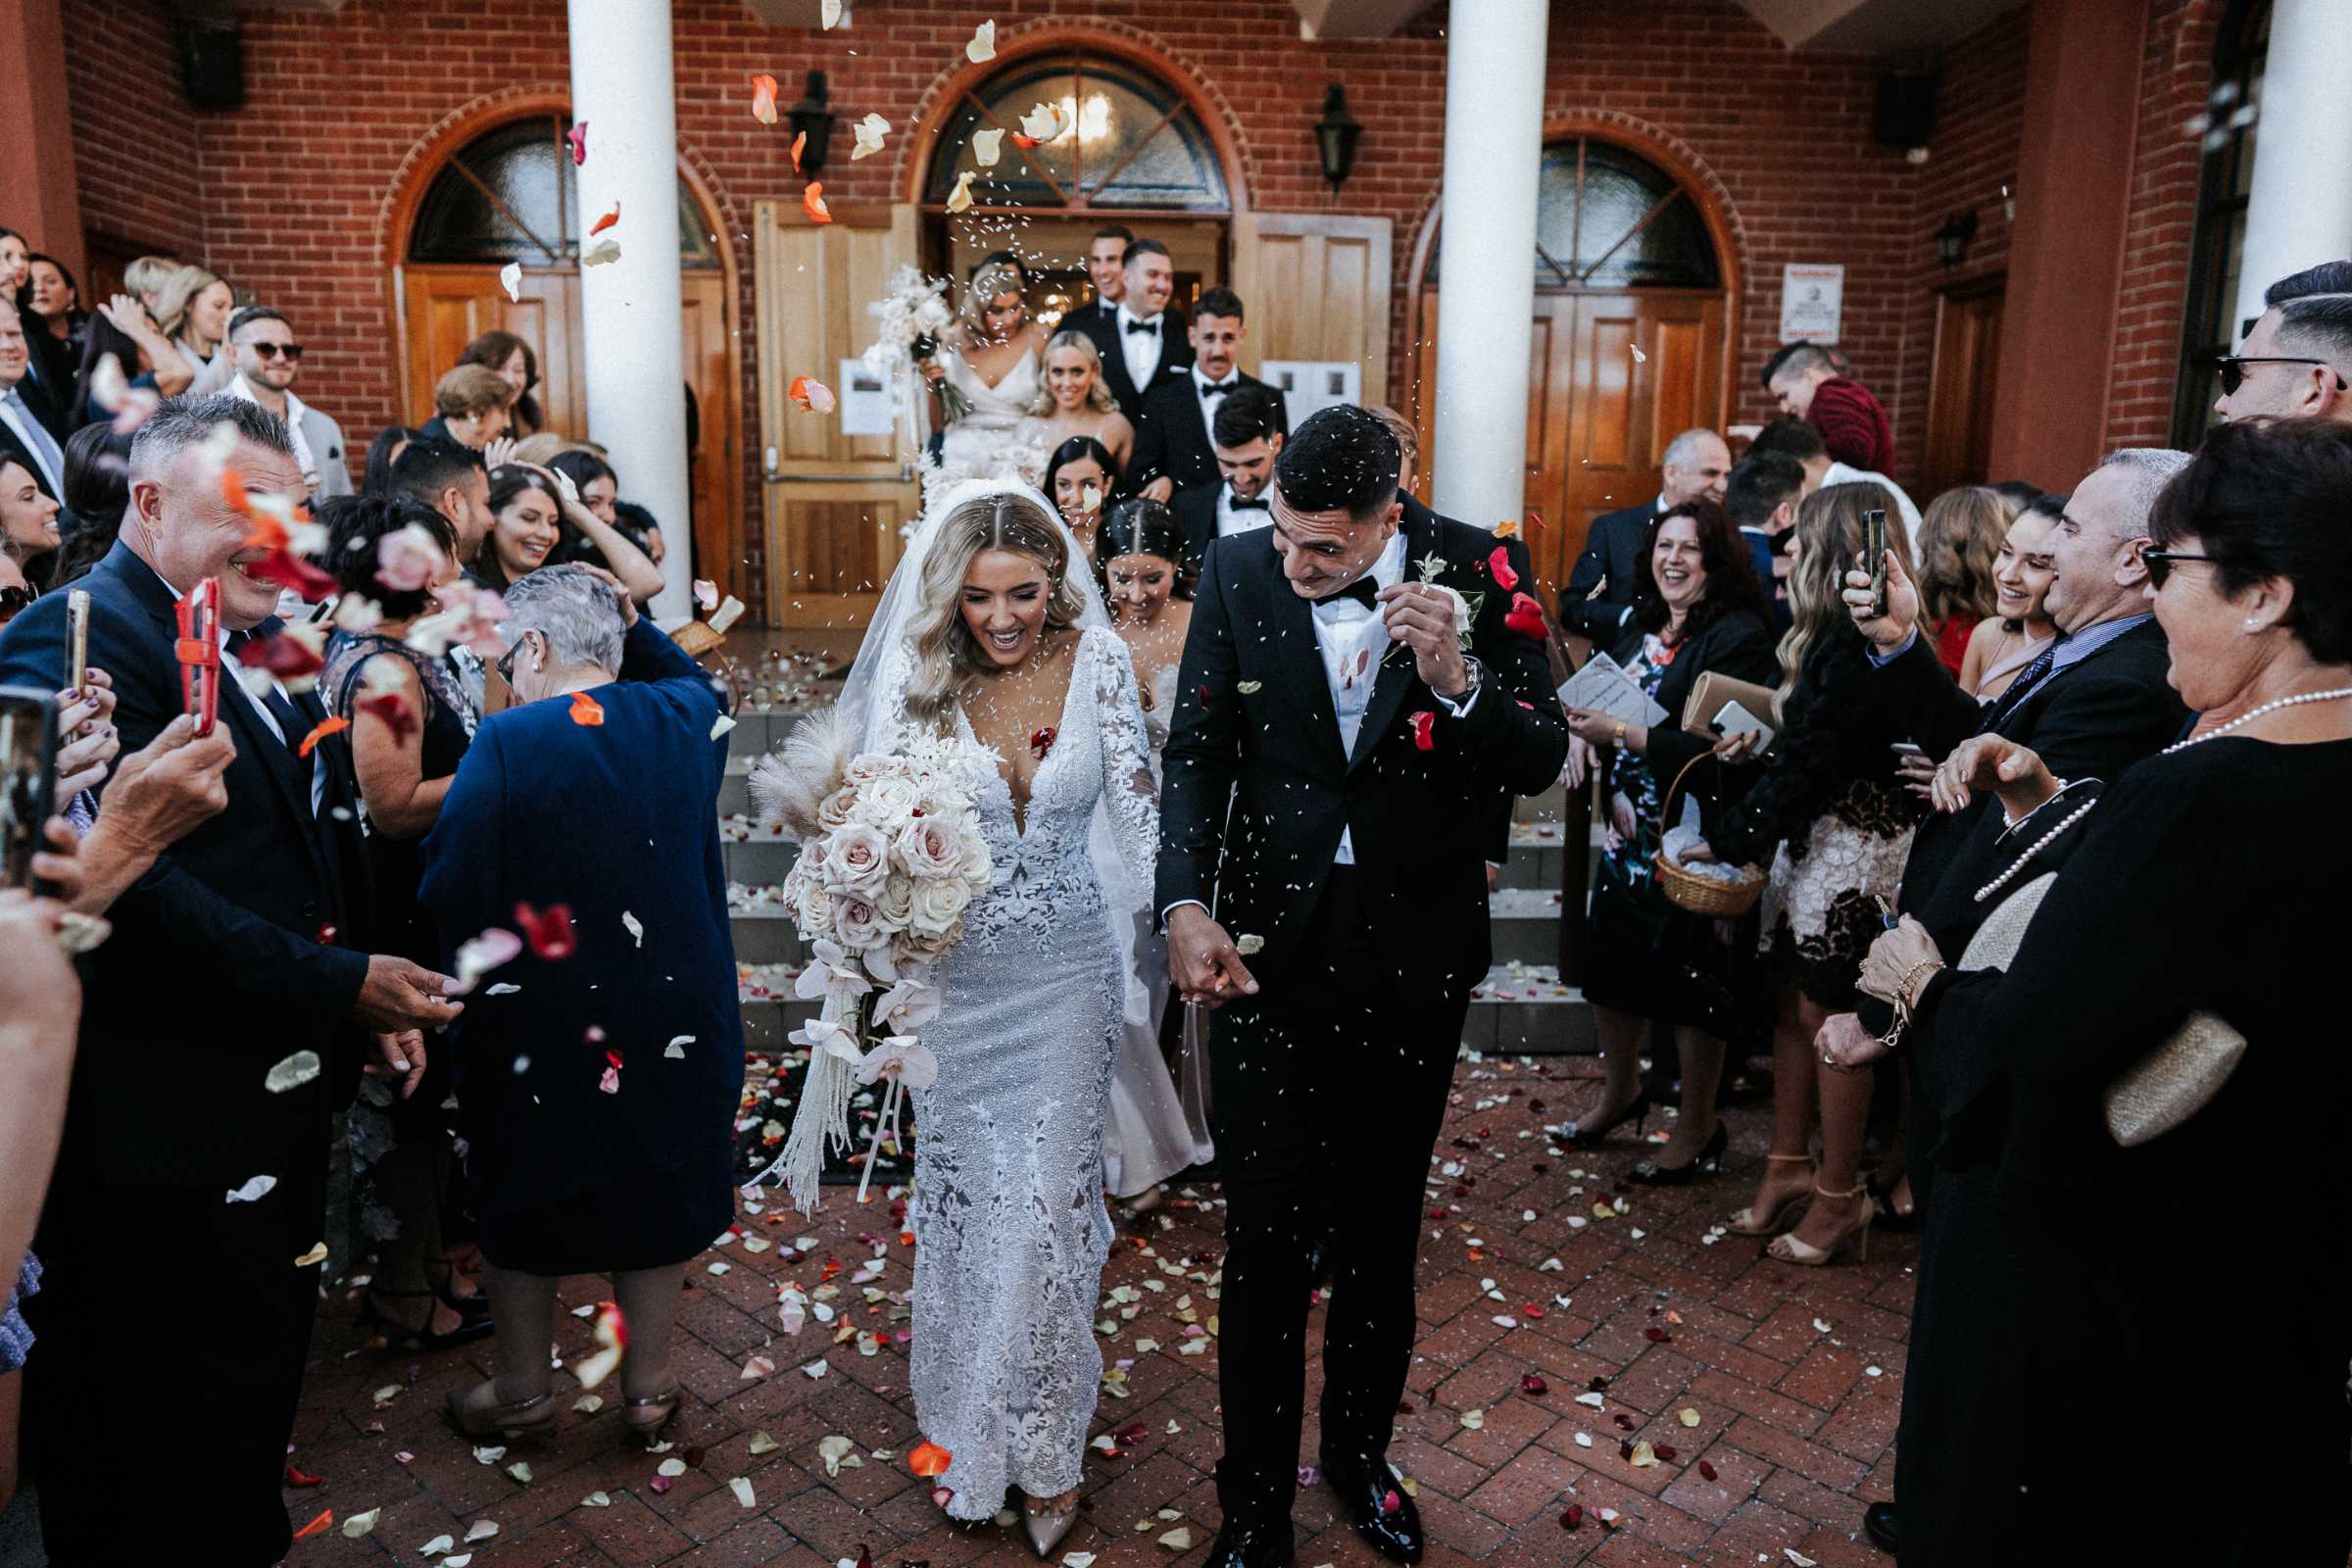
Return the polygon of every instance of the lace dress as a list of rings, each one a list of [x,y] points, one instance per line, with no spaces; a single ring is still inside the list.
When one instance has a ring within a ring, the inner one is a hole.
[[[1124,967],[1089,842],[1100,811],[1127,875],[1147,886],[1156,858],[1157,812],[1151,759],[1130,660],[1116,633],[1100,627],[1082,631],[1055,741],[1035,773],[1024,823],[1016,826],[1010,790],[996,767],[974,781],[995,872],[994,886],[967,908],[964,936],[938,965],[942,1010],[922,1034],[940,1063],[934,1086],[913,1092],[919,1137],[910,1218],[917,1239],[911,1381],[922,1435],[952,1452],[949,1514],[963,1521],[992,1517],[1009,1485],[1049,1497],[1076,1487],[1102,1365],[1092,1323],[1113,1230],[1102,1197],[1102,1149],[1105,1101],[1123,1025]]]
[[[994,387],[990,386],[958,352],[943,347],[937,357],[948,380],[969,405],[968,410],[946,428],[942,437],[939,463],[928,482],[942,488],[972,479],[1013,480],[1033,486],[1040,481],[1049,455],[1042,444],[1042,424],[1027,414],[1040,386],[1040,364],[1035,352],[1025,353]]]

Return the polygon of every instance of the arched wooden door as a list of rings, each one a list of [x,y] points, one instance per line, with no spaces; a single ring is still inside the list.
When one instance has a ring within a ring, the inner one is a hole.
[[[1680,430],[1700,425],[1721,429],[1729,395],[1732,288],[1713,223],[1697,195],[1672,173],[1620,144],[1578,134],[1546,143],[1541,176],[1534,336],[1529,371],[1526,503],[1534,565],[1548,586],[1566,580],[1592,517],[1656,496],[1664,447]],[[1429,245],[1418,296],[1418,415],[1425,476],[1434,466],[1440,234]]]
[[[587,429],[578,261],[584,229],[572,165],[560,147],[569,116],[545,109],[493,126],[469,138],[417,183],[406,208],[393,270],[403,359],[403,406],[412,424],[433,416],[433,384],[473,337],[492,329],[510,330],[531,344],[539,359],[539,399],[548,430],[585,437]],[[675,224],[680,252],[685,380],[693,392],[691,501],[696,571],[745,598],[739,392],[741,377],[733,324],[737,296],[730,253],[716,238],[721,226],[714,206],[681,166]],[[521,269],[515,297],[510,298],[498,274],[511,262]]]

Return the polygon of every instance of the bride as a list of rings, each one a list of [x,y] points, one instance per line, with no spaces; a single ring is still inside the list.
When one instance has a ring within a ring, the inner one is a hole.
[[[1028,413],[1041,388],[1041,355],[1048,336],[1029,310],[1022,275],[1013,264],[999,261],[983,265],[965,290],[960,322],[948,333],[937,355],[918,366],[925,379],[940,389],[953,415],[941,440],[940,470],[932,484],[943,491],[965,479],[1004,479],[1034,486],[1043,471],[1046,455]]]
[[[1026,1493],[1027,1533],[1042,1559],[1069,1529],[1102,1365],[1092,1319],[1113,1232],[1102,1194],[1102,1143],[1112,1065],[1121,1039],[1126,986],[1119,935],[1139,914],[1105,897],[1106,874],[1122,889],[1151,887],[1158,828],[1152,760],[1130,659],[1067,527],[1033,489],[1000,480],[942,491],[886,589],[841,701],[872,751],[898,752],[920,731],[959,736],[994,756],[973,780],[996,881],[964,913],[965,934],[939,963],[940,1012],[922,1034],[939,1062],[935,1084],[913,1092],[919,1132],[909,1214],[916,1241],[911,1385],[923,1437],[949,1451],[947,1513],[958,1520],[988,1519],[1004,1505],[1008,1484]]]

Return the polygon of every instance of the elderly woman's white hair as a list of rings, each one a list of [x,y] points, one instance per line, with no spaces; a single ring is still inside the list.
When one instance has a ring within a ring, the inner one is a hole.
[[[518,645],[524,631],[539,631],[547,641],[552,659],[562,666],[589,666],[611,673],[619,670],[625,630],[623,612],[616,589],[589,568],[578,564],[560,564],[535,569],[507,588],[504,597],[509,613],[503,628],[510,647]]]

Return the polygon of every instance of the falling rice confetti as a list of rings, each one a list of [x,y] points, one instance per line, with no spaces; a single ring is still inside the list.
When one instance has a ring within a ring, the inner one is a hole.
[[[995,36],[996,28],[993,20],[980,23],[964,49],[968,60],[975,64],[985,63],[996,58]]]
[[[297,1052],[274,1064],[266,1074],[265,1086],[270,1093],[279,1094],[308,1083],[318,1077],[321,1070],[320,1058],[313,1052],[306,1050]]]

